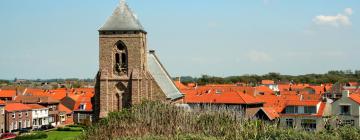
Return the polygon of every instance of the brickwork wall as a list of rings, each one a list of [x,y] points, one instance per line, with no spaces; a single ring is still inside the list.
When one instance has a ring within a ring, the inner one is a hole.
[[[146,34],[141,32],[132,32],[125,34],[122,32],[104,32],[100,34],[99,43],[100,47],[99,52],[99,73],[97,77],[96,92],[93,100],[94,108],[94,117],[105,118],[109,112],[116,111],[134,104],[138,104],[145,100],[155,100],[166,101],[166,96],[160,88],[147,70],[147,49]],[[128,61],[128,73],[119,75],[114,73],[114,62],[115,53],[114,49],[120,40],[127,47]]]

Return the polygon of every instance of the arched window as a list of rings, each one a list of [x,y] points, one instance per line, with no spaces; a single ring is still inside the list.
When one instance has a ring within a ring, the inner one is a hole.
[[[128,58],[127,51],[126,47],[123,42],[119,41],[120,42],[116,43],[115,52],[115,64],[114,69],[115,67],[115,72],[118,74],[127,73],[128,67]]]

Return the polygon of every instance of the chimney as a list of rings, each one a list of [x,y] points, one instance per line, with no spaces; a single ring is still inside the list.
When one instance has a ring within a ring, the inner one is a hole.
[[[16,96],[19,96],[20,95],[20,91],[18,87],[16,87]]]
[[[303,96],[304,95],[300,94],[300,101],[303,101]]]
[[[342,97],[349,97],[350,95],[350,94],[349,90],[343,90],[342,93]]]
[[[181,77],[176,77],[176,79],[174,79],[178,82],[181,82]]]
[[[69,89],[66,88],[66,97],[70,96],[69,95],[69,91],[70,93]]]

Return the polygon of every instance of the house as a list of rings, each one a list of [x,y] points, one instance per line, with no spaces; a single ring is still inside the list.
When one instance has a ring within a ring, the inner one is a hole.
[[[38,104],[48,108],[48,112],[49,116],[48,121],[52,126],[55,126],[60,125],[60,116],[58,108],[60,101],[51,97],[52,96],[37,96],[31,95],[25,94],[27,95],[21,95],[16,97],[14,101],[14,102],[28,104]]]
[[[270,107],[261,107],[259,108],[250,108],[246,110],[246,117],[250,119],[259,119],[271,122],[277,122],[275,121],[279,118],[279,114],[274,108]]]
[[[5,102],[0,100],[0,134],[5,133]]]
[[[63,124],[65,125],[74,124],[73,117],[73,111],[65,106],[61,103],[60,102],[58,109],[59,107],[59,111],[61,115],[62,113],[60,120],[62,125]]]
[[[16,90],[0,90],[0,100],[7,101],[11,101],[16,95]]]
[[[255,108],[264,106],[262,101],[253,96],[254,92],[254,88],[250,87],[242,87],[234,85],[205,85],[207,86],[202,86],[192,90],[183,90],[184,94],[185,94],[184,103],[188,104],[190,108],[194,109],[198,108],[202,108],[207,106],[216,107],[224,107],[238,110],[244,114],[248,108]]]
[[[308,131],[318,131],[323,129],[325,125],[325,118],[329,117],[331,114],[331,107],[330,103],[323,102],[318,100],[290,100],[292,101],[288,101],[285,103],[285,107],[283,110],[280,114],[280,126],[286,128],[291,128],[300,129]]]
[[[24,104],[20,103],[7,103],[5,107],[5,131],[7,132],[11,132],[18,131],[22,129],[31,129],[32,125],[32,117],[31,108]]]
[[[89,97],[80,95],[71,95],[62,99],[61,102],[64,106],[65,107],[72,111],[73,122],[79,124],[87,124],[93,121],[93,111],[91,99],[93,97]],[[68,113],[67,117],[69,115]]]
[[[32,120],[32,129],[42,128],[40,127],[49,125],[49,120],[48,122],[49,114],[49,109],[46,107],[42,106],[38,104],[27,104],[28,107],[31,108]]]
[[[359,119],[360,107],[360,95],[356,93],[350,94],[350,91],[348,90],[344,90],[342,93],[342,97],[332,103],[332,115],[336,116],[337,120],[336,125],[350,125],[358,127],[360,127]]]

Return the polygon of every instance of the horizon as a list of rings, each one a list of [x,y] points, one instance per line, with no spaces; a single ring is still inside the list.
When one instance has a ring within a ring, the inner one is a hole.
[[[167,70],[172,77],[185,76],[198,77],[205,74],[222,77],[251,74],[262,75],[273,72],[285,75],[324,74],[331,70],[360,70],[360,64],[356,63],[358,52],[360,52],[360,41],[356,37],[360,35],[359,16],[357,12],[360,7],[359,1],[353,0],[342,2],[332,0],[324,2],[319,0],[314,1],[289,2],[274,0],[242,1],[190,1],[167,1],[163,0],[153,1],[129,0],[128,4],[137,15],[148,33],[149,49],[154,49]],[[118,0],[105,1],[73,1],[69,0],[59,1],[29,1],[14,0],[0,2],[0,16],[3,20],[0,27],[3,32],[0,36],[2,43],[0,47],[0,79],[58,79],[58,77],[66,77],[84,79],[94,79],[98,69],[98,29],[102,26],[118,4]]]

